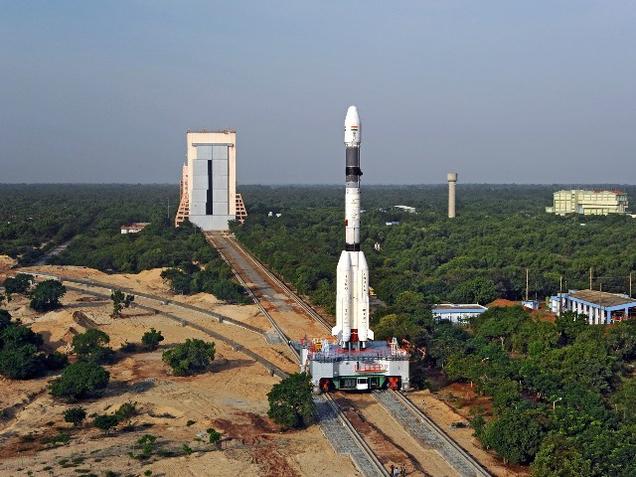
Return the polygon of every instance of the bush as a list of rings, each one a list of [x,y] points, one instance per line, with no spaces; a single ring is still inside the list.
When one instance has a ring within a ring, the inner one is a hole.
[[[66,355],[56,352],[46,355],[40,350],[43,341],[41,336],[19,322],[11,322],[9,313],[0,311],[0,374],[11,379],[27,379],[41,375],[48,369],[56,370],[64,367],[67,363]]]
[[[164,338],[161,332],[151,328],[150,331],[145,332],[141,340],[144,347],[147,351],[153,351],[157,349],[160,342],[164,340]]]
[[[44,360],[46,368],[50,370],[59,370],[65,368],[69,363],[68,358],[65,354],[55,351],[47,355]]]
[[[35,288],[31,294],[31,300],[30,305],[34,310],[42,312],[54,309],[60,306],[59,299],[66,293],[66,289],[58,280],[46,280],[46,281],[39,283]]]
[[[134,300],[134,295],[126,294],[120,290],[114,290],[111,295],[111,299],[113,302],[113,316],[117,317],[121,315],[122,308],[127,308],[131,305]]]
[[[89,329],[84,333],[74,336],[72,342],[73,352],[77,355],[79,360],[90,361],[97,363],[106,363],[111,361],[114,355],[112,349],[106,346],[110,340],[109,336],[103,331],[96,329]]]
[[[211,444],[217,445],[220,441],[221,437],[221,433],[212,428],[208,428],[207,431],[210,445]]]
[[[115,417],[117,418],[118,422],[122,422],[130,419],[139,413],[135,403],[131,402],[127,402],[122,404],[119,408],[115,413]]]
[[[1,332],[8,327],[11,323],[11,316],[9,312],[5,310],[0,310],[0,332]]]
[[[22,294],[26,293],[29,289],[34,280],[32,276],[28,274],[19,273],[13,278],[7,278],[4,282],[5,293],[10,297],[11,294]]]
[[[0,374],[11,379],[28,379],[36,376],[43,372],[45,368],[42,356],[38,351],[37,347],[31,344],[27,344],[21,346],[5,345],[0,352]]]
[[[214,343],[208,343],[198,339],[187,339],[186,342],[178,345],[174,348],[163,353],[163,361],[167,363],[172,369],[174,374],[178,376],[185,376],[194,374],[205,371],[209,366],[215,355],[215,347]]]
[[[86,412],[84,408],[80,407],[75,407],[67,409],[64,413],[64,418],[65,422],[72,423],[75,427],[79,427],[80,425],[86,417]]]
[[[147,434],[138,439],[136,447],[141,449],[141,453],[132,456],[140,460],[144,460],[149,458],[155,450],[156,437],[149,434]]]
[[[268,416],[283,427],[290,428],[303,428],[312,423],[314,419],[313,412],[312,387],[309,377],[306,373],[296,373],[284,379],[279,383],[274,385],[268,395],[269,407]]]
[[[106,433],[108,433],[112,428],[116,427],[119,422],[115,415],[111,415],[103,414],[104,415],[99,415],[95,417],[93,422],[95,426]]]
[[[61,376],[50,383],[50,393],[55,397],[64,398],[73,401],[93,396],[108,385],[110,375],[107,371],[96,363],[81,361],[67,366]]]

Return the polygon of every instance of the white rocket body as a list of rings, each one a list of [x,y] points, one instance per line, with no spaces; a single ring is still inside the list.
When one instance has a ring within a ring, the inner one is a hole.
[[[360,248],[360,177],[362,173],[360,169],[360,152],[361,130],[358,112],[356,106],[350,106],[346,114],[345,123],[344,140],[346,148],[346,181],[345,204],[345,249],[342,253],[338,264],[337,271],[336,325],[332,330],[332,334],[337,337],[341,347],[351,347],[350,343],[359,343],[358,347],[365,348],[366,341],[374,339],[373,331],[369,327],[369,276],[368,267],[364,254]]]

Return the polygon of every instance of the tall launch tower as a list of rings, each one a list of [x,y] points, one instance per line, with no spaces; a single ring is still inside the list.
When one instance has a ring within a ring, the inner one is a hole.
[[[323,338],[301,341],[301,370],[310,374],[315,391],[346,390],[409,389],[409,352],[401,348],[395,338],[389,341],[375,341],[373,332],[369,326],[369,273],[368,266],[360,245],[360,178],[362,174],[360,165],[361,124],[356,106],[350,106],[347,111],[344,127],[344,139],[346,150],[345,175],[345,249],[341,254],[337,268],[336,325],[331,329],[336,341]]]
[[[344,130],[344,142],[346,147],[345,190],[345,249],[341,254],[337,269],[336,325],[332,330],[332,334],[336,336],[341,347],[362,349],[366,347],[366,342],[374,338],[373,332],[369,327],[369,275],[367,262],[360,246],[360,178],[362,174],[360,167],[361,126],[358,112],[356,106],[350,106],[345,117]]]

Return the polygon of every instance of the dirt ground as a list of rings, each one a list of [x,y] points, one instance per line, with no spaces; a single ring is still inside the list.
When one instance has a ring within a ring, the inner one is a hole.
[[[166,339],[157,352],[126,354],[107,368],[111,374],[110,384],[102,397],[81,403],[88,415],[114,412],[123,402],[135,402],[140,414],[108,436],[88,424],[77,428],[64,422],[62,414],[71,405],[52,399],[46,385],[54,376],[24,381],[1,380],[0,385],[0,476],[27,475],[103,475],[109,470],[126,475],[141,475],[148,469],[155,475],[178,476],[242,476],[359,475],[348,456],[337,455],[316,425],[302,431],[283,432],[267,418],[267,393],[278,380],[249,358],[220,341],[216,341],[216,357],[210,372],[193,377],[183,378],[172,376],[160,358],[164,348],[192,337],[214,342],[208,335],[160,315],[137,308],[125,309],[123,318],[111,318],[112,304],[80,292],[70,291],[64,296],[62,309],[43,314],[32,312],[25,297],[15,296],[6,307],[14,318],[18,318],[44,336],[48,348],[68,352],[72,337],[90,328],[100,328],[110,336],[112,349],[117,349],[125,342],[138,342],[144,332],[153,327],[161,331]],[[152,270],[136,275],[109,275],[79,267],[46,267],[37,267],[44,272],[111,282],[174,299],[159,276],[161,270]],[[297,366],[283,353],[283,345],[268,345],[260,335],[192,313],[188,318],[259,352],[284,369],[295,370]],[[269,329],[253,305],[233,306],[220,303],[210,295],[201,295],[177,298],[204,307],[264,329]],[[137,440],[146,433],[158,437],[150,459],[140,461]],[[205,442],[205,430],[211,427],[223,433],[220,448]],[[167,304],[170,313],[185,313]]]
[[[416,391],[409,393],[409,398],[417,406],[450,436],[454,440],[487,467],[492,474],[499,477],[521,477],[530,475],[528,469],[520,466],[513,468],[506,466],[497,458],[483,449],[473,434],[473,429],[468,426],[468,420],[470,408],[476,406],[488,407],[488,403],[482,402],[478,396],[470,390],[469,385],[463,386],[452,385],[433,395],[429,390]],[[465,427],[451,426],[461,422]]]

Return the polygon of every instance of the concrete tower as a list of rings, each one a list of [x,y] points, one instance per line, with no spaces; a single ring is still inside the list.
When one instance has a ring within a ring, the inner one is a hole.
[[[448,218],[455,218],[456,214],[456,190],[457,176],[458,176],[456,172],[449,172],[447,175],[449,196],[448,197]]]

